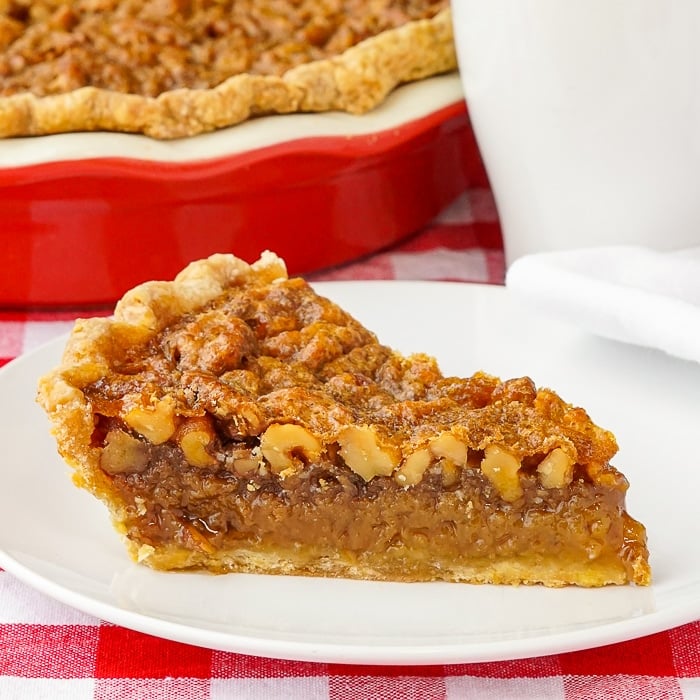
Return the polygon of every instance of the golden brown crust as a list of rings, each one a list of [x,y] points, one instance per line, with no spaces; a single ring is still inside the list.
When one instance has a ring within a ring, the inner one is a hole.
[[[158,570],[182,570],[207,568],[216,572],[241,571],[252,574],[330,577],[378,581],[403,580],[412,582],[441,580],[459,583],[509,585],[530,585],[544,583],[552,589],[568,586],[595,587],[626,584],[628,580],[623,570],[612,571],[607,562],[602,566],[595,562],[584,568],[578,561],[567,561],[557,556],[539,559],[536,563],[523,557],[504,558],[489,561],[475,560],[469,565],[462,562],[444,566],[438,576],[434,570],[418,576],[405,575],[402,580],[393,570],[389,576],[381,567],[373,568],[361,562],[353,561],[339,553],[311,560],[292,550],[277,552],[264,552],[243,547],[235,550],[208,554],[173,546],[154,551],[147,546],[140,548],[131,541],[130,545],[132,558]],[[644,578],[640,577],[634,580],[641,584]],[[649,575],[645,569],[643,576]]]
[[[279,76],[244,73],[231,77],[215,87],[207,89],[177,89],[164,92],[155,97],[124,93],[88,86],[63,94],[40,96],[25,92],[0,98],[0,137],[51,134],[74,131],[115,131],[141,133],[160,139],[168,139],[194,135],[234,125],[256,115],[341,110],[360,115],[375,107],[399,84],[454,70],[456,65],[450,10],[445,9],[433,18],[414,21],[371,37],[336,56],[300,65]]]
[[[39,401],[51,418],[61,455],[76,468],[76,481],[106,502],[135,559],[160,569],[206,567],[215,571],[237,570],[305,573],[401,580],[449,580],[594,585],[649,581],[644,529],[624,512],[625,478],[608,463],[618,449],[613,435],[592,423],[586,412],[524,378],[502,381],[479,372],[468,379],[443,377],[434,359],[424,355],[403,356],[380,344],[372,333],[301,280],[288,280],[283,261],[267,252],[253,266],[226,254],[193,263],[171,282],[149,282],[125,294],[111,319],[78,320],[59,367],[39,381]],[[436,560],[426,561],[426,541]],[[317,534],[332,532],[331,544]]]

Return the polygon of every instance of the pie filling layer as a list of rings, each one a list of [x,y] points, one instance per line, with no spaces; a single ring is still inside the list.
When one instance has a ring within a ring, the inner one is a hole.
[[[156,568],[317,575],[400,581],[453,581],[593,586],[650,581],[644,528],[625,512],[626,478],[608,463],[618,448],[612,435],[591,422],[587,414],[525,378],[502,381],[480,372],[468,378],[444,377],[433,359],[424,355],[405,357],[394,352],[340,308],[318,295],[303,280],[288,280],[278,259],[268,257],[252,268],[230,256],[218,256],[190,267],[172,283],[150,283],[130,292],[116,309],[114,318],[77,322],[60,368],[40,381],[40,401],[52,418],[60,452],[76,469],[76,481],[106,502],[135,559]]]
[[[626,481],[619,474],[614,489],[593,485],[582,473],[563,489],[543,489],[534,471],[520,476],[523,494],[516,504],[505,504],[490,482],[484,483],[478,453],[461,469],[443,459],[428,467],[421,481],[408,489],[389,477],[379,477],[367,482],[338,461],[318,461],[281,480],[263,467],[239,475],[234,465],[237,461],[256,462],[253,450],[234,443],[219,452],[224,460],[213,469],[192,468],[179,449],[164,445],[153,448],[143,472],[115,474],[112,488],[127,505],[124,526],[128,538],[145,546],[140,552],[162,551],[150,561],[159,568],[196,568],[207,565],[217,573],[236,569],[238,560],[262,558],[259,570],[284,572],[291,566],[310,574],[332,573],[344,576],[394,580],[494,579],[489,572],[503,568],[496,581],[511,582],[512,573],[530,583],[548,580],[537,571],[544,565],[549,577],[554,566],[564,582],[592,585],[625,582],[633,573],[632,564],[641,552],[636,540],[642,533],[638,525],[623,514]]]

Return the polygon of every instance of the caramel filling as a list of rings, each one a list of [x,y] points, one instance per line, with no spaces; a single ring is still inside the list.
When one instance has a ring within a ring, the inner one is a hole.
[[[500,559],[536,562],[556,559],[625,572],[625,539],[623,513],[625,480],[617,474],[618,489],[593,485],[582,468],[574,467],[572,479],[560,488],[544,486],[540,467],[548,457],[520,469],[517,477],[520,491],[516,500],[506,502],[495,484],[483,475],[484,454],[472,450],[462,466],[442,457],[433,457],[416,484],[406,487],[389,475],[368,480],[347,467],[338,445],[321,457],[315,450],[291,452],[287,459],[296,460],[298,468],[279,469],[279,465],[266,459],[257,439],[225,444],[218,435],[205,443],[207,461],[197,452],[194,461],[177,441],[154,446],[113,427],[104,438],[103,466],[127,507],[126,532],[134,541],[157,548],[172,545],[208,554],[244,549],[284,552],[293,557],[305,556],[311,561],[340,554],[349,562],[368,560],[384,575],[405,580],[428,580],[441,577],[440,570],[481,561],[487,566]]]

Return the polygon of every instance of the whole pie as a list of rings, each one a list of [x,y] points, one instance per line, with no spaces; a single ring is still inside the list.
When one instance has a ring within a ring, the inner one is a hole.
[[[129,0],[79,0],[69,3],[52,0],[1,0],[0,5],[0,137],[86,130],[140,132],[159,138],[181,137],[222,128],[261,114],[341,110],[360,114],[376,106],[399,84],[455,69],[456,61],[448,0]]]
[[[481,372],[465,378],[443,376],[434,358],[424,355],[403,356],[383,344],[346,311],[316,293],[304,280],[287,278],[283,261],[267,252],[253,266],[227,254],[192,263],[171,282],[149,282],[126,293],[110,317],[76,321],[60,366],[39,381],[39,401],[50,417],[60,453],[74,469],[75,482],[105,502],[134,559],[157,569],[313,575],[379,580],[599,586],[650,581],[645,529],[625,511],[626,478],[609,463],[618,448],[613,434],[593,424],[587,413],[524,377],[503,381]]]

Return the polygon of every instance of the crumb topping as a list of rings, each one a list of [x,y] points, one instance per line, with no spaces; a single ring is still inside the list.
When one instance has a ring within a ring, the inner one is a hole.
[[[464,379],[443,376],[434,358],[419,354],[405,357],[378,342],[374,334],[329,300],[317,295],[303,279],[277,279],[266,284],[232,285],[203,308],[179,317],[141,344],[132,345],[111,358],[111,371],[82,387],[94,410],[112,426],[117,419],[129,430],[158,444],[170,440],[182,443],[182,426],[198,421],[202,454],[193,461],[206,463],[206,455],[229,443],[256,440],[264,458],[279,475],[314,461],[332,445],[346,464],[369,480],[377,476],[394,476],[405,485],[417,482],[429,464],[447,458],[465,464],[469,450],[479,453],[484,471],[514,499],[518,497],[517,476],[521,468],[539,469],[544,482],[571,481],[575,463],[593,479],[617,450],[613,435],[595,426],[583,410],[569,405],[548,389],[536,389],[529,377],[503,381],[480,372]],[[498,454],[487,452],[493,444],[503,446]],[[517,486],[509,490],[507,477]]]
[[[86,86],[153,97],[178,88],[204,89],[215,87],[231,76],[243,73],[279,76],[297,65],[337,55],[367,38],[414,20],[431,18],[448,5],[447,0],[206,0],[80,0],[68,4],[58,0],[0,0],[0,96],[29,92],[37,96],[61,94]]]

